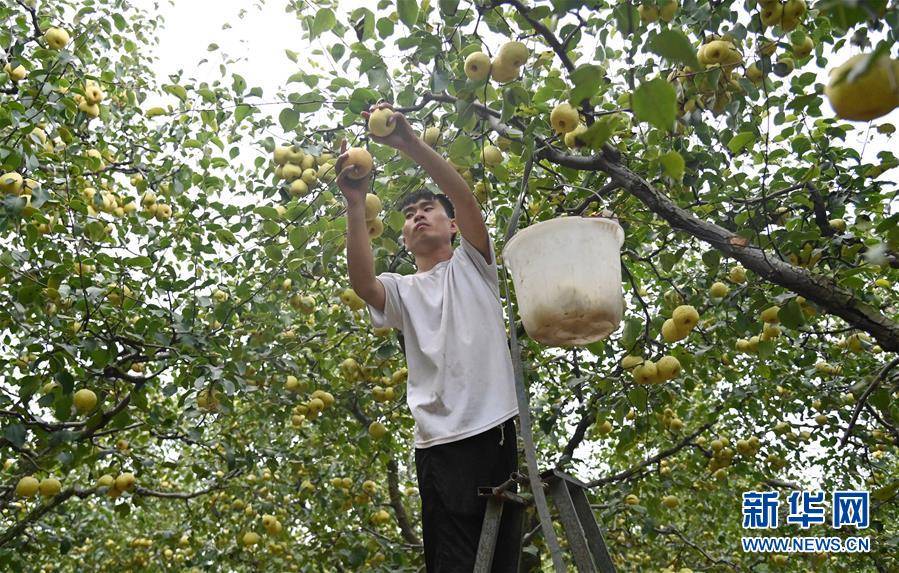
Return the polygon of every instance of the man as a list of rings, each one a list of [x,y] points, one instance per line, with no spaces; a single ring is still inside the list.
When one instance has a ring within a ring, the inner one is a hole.
[[[374,327],[394,327],[403,331],[408,368],[407,401],[415,422],[415,452],[417,476],[422,503],[422,530],[426,565],[428,573],[469,573],[473,569],[486,502],[477,496],[477,487],[500,485],[517,469],[517,449],[514,419],[518,412],[511,359],[500,300],[494,247],[477,202],[466,182],[447,161],[416,136],[403,114],[395,111],[387,122],[396,126],[388,137],[371,136],[372,141],[393,147],[421,165],[444,193],[422,191],[406,197],[399,208],[405,218],[402,234],[403,245],[415,256],[416,274],[381,273],[376,278],[365,218],[365,197],[370,185],[369,178],[355,180],[347,176],[345,142],[335,166],[338,186],[347,199],[347,259],[350,285],[368,305]],[[505,508],[493,564],[493,571],[515,573],[520,549],[520,513],[513,508]],[[456,233],[461,233],[459,248],[453,248]],[[390,104],[379,104],[362,115],[367,118],[370,112]]]

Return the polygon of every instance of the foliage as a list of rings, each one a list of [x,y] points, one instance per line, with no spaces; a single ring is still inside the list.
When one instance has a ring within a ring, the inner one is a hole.
[[[207,84],[178,73],[160,83],[149,67],[158,21],[122,0],[40,3],[19,0],[0,5],[0,42],[12,67],[23,64],[28,76],[18,81],[0,72],[0,160],[2,171],[22,174],[30,191],[3,194],[0,215],[0,450],[3,454],[0,565],[9,570],[353,570],[418,571],[422,565],[411,441],[413,422],[404,403],[403,357],[395,335],[373,332],[365,314],[341,303],[346,281],[343,204],[327,173],[342,138],[365,146],[363,111],[383,96],[422,129],[437,125],[444,136],[436,146],[483,195],[482,204],[500,250],[530,159],[522,226],[562,215],[613,211],[626,231],[622,260],[626,306],[624,326],[607,340],[579,349],[547,349],[524,337],[523,350],[540,460],[562,466],[590,483],[611,553],[623,572],[669,568],[866,571],[897,569],[899,391],[892,353],[899,350],[895,288],[899,231],[894,205],[896,155],[886,148],[869,162],[861,151],[875,131],[889,135],[891,123],[853,124],[830,116],[819,71],[841,64],[830,55],[842,46],[896,55],[899,9],[894,2],[817,1],[796,31],[762,27],[756,3],[685,0],[671,22],[641,22],[636,3],[611,1],[522,3],[401,0],[347,10],[336,2],[287,2],[314,54],[332,58],[336,66],[321,71],[300,53],[285,52],[298,65],[274,100],[223,65],[220,80]],[[872,494],[871,554],[778,558],[740,553],[740,493],[749,489],[869,489]],[[372,190],[385,202],[384,234],[372,242],[378,271],[414,272],[413,261],[398,245],[403,218],[389,209],[407,192],[433,184],[409,158],[369,143],[377,171]],[[467,54],[521,37],[531,52],[519,79],[503,84],[467,80],[462,68]],[[291,194],[271,158],[277,146],[297,144],[318,172],[308,194]],[[627,355],[677,357],[684,372],[663,384],[639,385],[619,361]],[[549,112],[562,101],[579,108],[587,145],[568,149],[550,127]],[[676,344],[662,342],[661,327],[679,305],[693,305],[702,317],[694,332]],[[15,484],[25,475],[60,478],[64,491],[53,498],[16,499]],[[706,67],[701,42],[731,41],[740,62]],[[136,474],[131,491],[95,485],[100,475]],[[73,407],[73,394],[84,387],[96,393],[98,405],[84,414]],[[505,151],[505,161],[487,169],[479,149],[492,141]],[[55,24],[72,38],[62,50],[52,49],[42,33]],[[540,535],[527,538],[525,557],[549,565]],[[95,119],[84,109],[91,81],[105,92]],[[758,316],[778,304],[779,337]],[[378,420],[390,431],[380,442],[368,435],[369,422]],[[793,53],[806,34],[816,46],[807,57]],[[278,534],[263,527],[262,516],[274,515],[284,527]],[[731,287],[722,299],[708,293],[717,280]],[[742,74],[753,63],[764,75],[757,83]],[[401,65],[389,67],[383,53],[398,49]],[[261,534],[260,544],[243,546],[248,531]],[[681,499],[677,509],[660,504],[666,494]],[[749,270],[745,282],[732,274],[739,262]],[[151,108],[146,101],[162,94],[168,105]],[[774,54],[759,54],[767,39],[776,42]],[[759,449],[737,445],[755,435]]]

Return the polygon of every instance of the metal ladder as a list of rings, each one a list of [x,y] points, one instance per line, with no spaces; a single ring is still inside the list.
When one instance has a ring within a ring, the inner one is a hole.
[[[602,534],[585,494],[586,487],[584,483],[565,473],[557,470],[549,470],[540,474],[544,489],[548,489],[550,498],[558,513],[578,573],[616,573]],[[488,498],[475,564],[474,573],[490,573],[497,539],[505,503],[513,503],[523,507],[529,505],[530,501],[508,490],[514,484],[520,482],[527,483],[527,478],[517,473],[499,487],[478,487],[478,496]]]

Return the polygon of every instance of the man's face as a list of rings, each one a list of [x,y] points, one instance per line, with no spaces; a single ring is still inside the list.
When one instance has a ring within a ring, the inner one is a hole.
[[[437,199],[422,199],[415,203],[406,206],[402,211],[405,221],[403,228],[403,237],[406,249],[413,253],[424,251],[449,243],[452,236],[457,230],[454,219],[449,218],[442,204]]]

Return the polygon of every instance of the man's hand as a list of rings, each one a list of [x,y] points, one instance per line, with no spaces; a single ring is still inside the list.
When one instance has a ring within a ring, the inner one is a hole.
[[[345,138],[341,143],[340,155],[335,163],[335,170],[338,175],[336,181],[338,187],[347,200],[348,205],[360,204],[364,204],[366,195],[370,187],[371,174],[361,179],[354,179],[349,176],[349,172],[353,170],[354,166],[343,168],[348,156],[346,152],[347,146]]]
[[[405,117],[401,112],[394,112],[387,120],[387,125],[395,125],[394,131],[386,137],[379,137],[369,133],[371,140],[377,143],[389,146],[407,154],[413,146],[420,141]],[[386,102],[379,102],[367,111],[363,111],[362,114],[367,123],[368,118],[373,111],[384,108],[392,110],[392,105]]]

